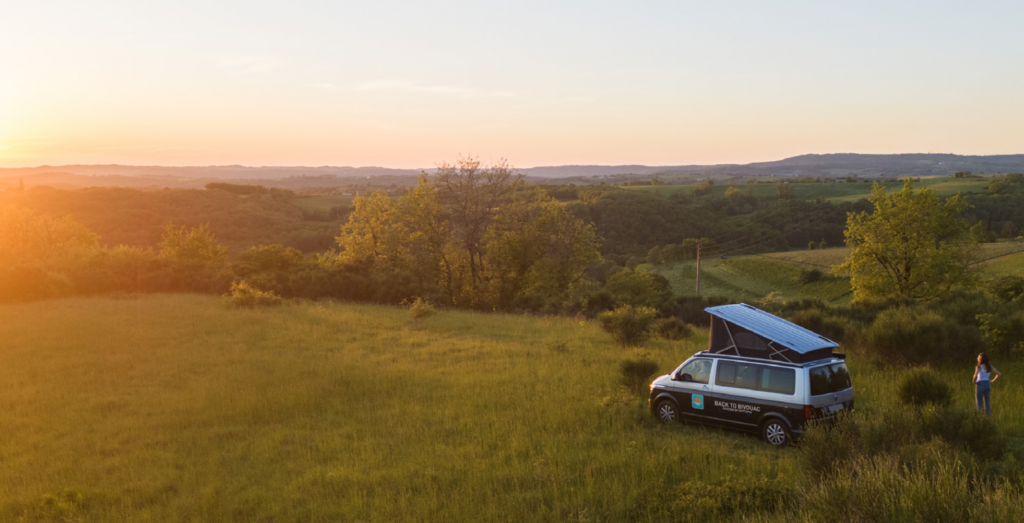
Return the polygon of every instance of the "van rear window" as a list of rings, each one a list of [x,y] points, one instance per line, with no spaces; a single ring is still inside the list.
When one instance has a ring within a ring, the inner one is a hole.
[[[846,389],[852,386],[849,373],[844,362],[835,364],[819,367],[810,370],[810,381],[811,395],[814,396],[831,393]]]

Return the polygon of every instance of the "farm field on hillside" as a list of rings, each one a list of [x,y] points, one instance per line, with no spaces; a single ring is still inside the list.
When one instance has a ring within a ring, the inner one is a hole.
[[[982,265],[984,273],[995,277],[1010,276],[1020,276],[1024,277],[1024,253],[1017,253],[994,259]]]
[[[802,284],[799,279],[803,270],[816,269],[827,272],[826,268],[812,267],[773,259],[766,255],[736,256],[725,260],[715,259],[703,260],[701,266],[701,294],[705,296],[718,296],[737,301],[751,301],[775,293],[776,299],[795,300],[805,298],[815,298],[831,304],[845,304],[852,299],[848,278],[835,277],[824,274],[821,279],[812,283]],[[657,266],[656,270],[670,281],[674,295],[695,296],[696,263],[692,261]]]
[[[832,201],[853,201],[870,196],[872,183],[816,183],[791,183],[795,198],[807,200],[814,200],[821,198]],[[914,184],[915,188],[929,187],[933,189],[942,197],[950,196],[958,192],[985,192],[989,180],[985,178],[960,179],[951,177],[924,178]],[[630,190],[643,191],[666,196],[680,192],[689,192],[696,189],[697,185],[664,185],[660,186],[631,186],[626,188]],[[755,196],[773,196],[778,194],[777,183],[758,183],[750,185]],[[733,185],[719,184],[712,187],[711,194],[723,196],[728,187],[735,187],[743,191],[747,190],[748,184],[737,184]],[[902,189],[903,181],[885,181],[886,191],[891,191]]]
[[[719,296],[740,301],[762,298],[774,292],[778,298],[786,300],[813,298],[834,305],[848,304],[852,297],[848,278],[831,276],[829,272],[834,265],[841,264],[849,254],[850,249],[845,247],[792,251],[732,257],[725,260],[710,258],[702,260],[701,294],[708,296]],[[981,245],[978,254],[980,262],[977,266],[983,279],[1013,274],[1024,277],[1024,242],[999,242]],[[692,260],[678,263],[668,263],[651,268],[669,279],[675,295],[695,296],[696,263]],[[802,272],[816,270],[823,272],[821,280],[810,283],[800,283]]]
[[[674,501],[693,486],[745,481],[791,489],[799,479],[798,448],[773,449],[751,436],[702,427],[658,425],[648,411],[645,398],[618,385],[618,364],[632,353],[617,347],[590,321],[445,311],[414,325],[405,309],[324,302],[293,304],[266,310],[233,310],[213,296],[167,295],[122,299],[75,299],[1,306],[0,401],[6,412],[0,420],[0,519],[31,521],[473,521],[677,521]],[[895,395],[896,376],[851,358],[858,409],[869,413]],[[665,373],[708,342],[705,329],[686,342],[653,342],[646,350]],[[994,420],[1015,435],[1024,423],[1024,411],[996,408]],[[997,406],[1024,401],[1024,386],[1013,380],[999,387]],[[959,369],[946,374],[960,404],[970,404],[970,385]],[[1024,366],[1008,362],[999,365],[1006,375],[1020,375]]]

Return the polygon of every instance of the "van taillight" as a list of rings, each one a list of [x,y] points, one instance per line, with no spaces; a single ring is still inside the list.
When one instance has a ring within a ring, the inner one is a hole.
[[[813,417],[814,409],[811,405],[805,405],[804,408],[804,414],[805,420],[809,420]]]

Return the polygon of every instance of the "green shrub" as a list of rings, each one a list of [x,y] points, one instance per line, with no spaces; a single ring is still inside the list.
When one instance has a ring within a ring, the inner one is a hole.
[[[605,288],[619,304],[642,306],[659,307],[670,301],[672,297],[671,286],[668,280],[663,276],[657,273],[640,270],[622,270],[609,278]]]
[[[417,297],[409,307],[409,313],[411,318],[415,321],[422,320],[435,314],[436,312],[435,308],[430,304],[421,298]]]
[[[238,308],[251,308],[265,306],[275,306],[281,304],[281,297],[271,291],[263,291],[243,280],[232,284],[229,295],[231,305]]]
[[[708,326],[710,322],[710,316],[704,309],[711,306],[716,306],[731,303],[731,300],[723,297],[713,296],[708,297],[694,296],[683,296],[676,299],[675,315],[690,325],[704,326]]]
[[[868,352],[875,356],[883,363],[891,365],[920,364],[937,361],[970,358],[982,342],[980,332],[977,327],[958,324],[943,317],[934,311],[904,306],[883,311],[865,332]]]
[[[645,358],[624,360],[620,364],[621,383],[633,392],[638,394],[642,393],[647,389],[650,382],[650,378],[658,371],[658,365],[655,361]]]
[[[688,338],[692,335],[692,328],[680,319],[673,317],[660,319],[655,322],[654,329],[661,338],[669,340],[680,340]]]
[[[821,280],[823,274],[820,270],[816,269],[809,270],[802,270],[798,278],[799,283],[804,284],[809,284]]]
[[[941,406],[948,406],[952,401],[952,394],[949,386],[938,373],[927,367],[913,369],[902,376],[899,385],[899,398],[906,403],[922,406],[929,403]]]
[[[640,346],[651,337],[656,314],[655,309],[648,307],[624,305],[610,311],[603,312],[596,317],[602,329],[609,333],[620,346]]]
[[[999,278],[989,283],[989,292],[999,300],[1005,302],[1013,302],[1024,303],[1024,277],[1010,275]]]

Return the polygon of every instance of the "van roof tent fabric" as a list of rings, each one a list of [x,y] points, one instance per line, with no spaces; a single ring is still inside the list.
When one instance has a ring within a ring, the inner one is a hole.
[[[707,308],[704,310],[712,315],[710,352],[723,353],[734,351],[737,355],[798,363],[827,358],[832,355],[832,349],[839,347],[837,343],[795,324],[746,304],[741,303]]]

